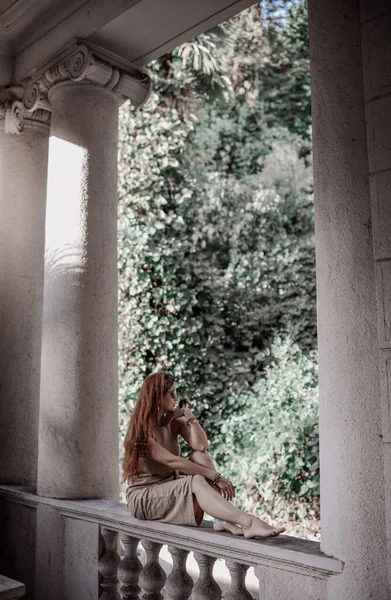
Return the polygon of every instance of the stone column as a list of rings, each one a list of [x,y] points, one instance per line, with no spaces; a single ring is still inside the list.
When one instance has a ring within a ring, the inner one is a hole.
[[[35,114],[26,112],[21,101],[23,88],[16,87],[3,90],[0,95],[0,414],[0,479],[1,483],[36,486],[37,470],[39,397],[41,340],[43,281],[45,211],[49,125],[50,112],[39,110]]]
[[[385,500],[376,311],[375,276],[373,253],[363,81],[359,3],[355,0],[313,0],[309,5],[313,120],[315,196],[315,222],[317,265],[320,404],[320,450],[322,551],[345,562],[343,573],[328,581],[328,600],[363,600],[369,598],[389,600],[385,520]]]
[[[380,363],[381,400],[382,414],[382,428],[379,434],[383,441],[385,467],[387,542],[388,546],[389,584],[391,591],[391,43],[390,39],[391,17],[391,4],[377,0],[361,0],[362,38],[368,147],[370,191],[372,207],[374,252],[378,309],[378,344]]]
[[[118,105],[124,98],[126,89],[141,88],[144,100],[149,90],[149,79],[144,87],[132,76],[95,57],[86,45],[81,45],[64,61],[46,70],[43,76],[26,90],[26,102],[30,108],[48,101],[52,112],[47,205],[45,257],[38,475],[38,495],[62,498],[92,498],[117,499],[119,487],[117,369],[117,155]]]

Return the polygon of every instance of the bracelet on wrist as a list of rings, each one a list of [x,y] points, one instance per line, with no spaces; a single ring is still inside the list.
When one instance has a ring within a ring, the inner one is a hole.
[[[188,428],[191,428],[194,423],[197,423],[197,420],[194,416],[192,417],[186,421],[186,424]]]
[[[217,472],[216,473],[212,481],[213,484],[218,484],[216,483],[220,480],[221,476],[221,473]]]

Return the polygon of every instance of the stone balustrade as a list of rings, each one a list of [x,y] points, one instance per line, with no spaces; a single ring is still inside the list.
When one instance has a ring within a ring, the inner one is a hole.
[[[120,598],[124,600],[138,600],[141,591],[143,600],[162,600],[166,598],[173,600],[188,600],[191,595],[192,600],[219,600],[223,597],[221,590],[213,577],[213,567],[217,557],[197,552],[194,555],[200,570],[199,577],[194,585],[191,576],[187,573],[186,561],[190,551],[170,545],[169,550],[173,563],[172,570],[168,578],[159,561],[159,554],[163,544],[149,540],[145,540],[105,528],[101,528],[101,534],[104,540],[104,548],[99,561],[99,572],[102,578],[100,583],[101,593],[100,600],[116,600]],[[227,561],[231,577],[231,584],[224,600],[252,600],[253,597],[246,588],[245,577],[249,565],[231,561]],[[138,548],[141,543],[146,555],[146,561],[144,567],[138,556]]]
[[[2,526],[5,547],[19,537],[18,524],[23,523],[26,527],[26,519],[20,515],[25,511],[37,510],[34,522],[37,532],[35,567],[35,586],[39,586],[39,598],[49,598],[55,577],[61,577],[63,598],[75,599],[94,598],[98,600],[218,600],[250,600],[256,596],[260,600],[321,600],[325,598],[327,579],[341,572],[343,565],[339,560],[324,555],[320,550],[319,543],[283,535],[276,538],[250,540],[212,531],[211,523],[206,522],[198,528],[171,525],[134,519],[127,513],[126,506],[117,502],[98,500],[58,500],[40,497],[26,489],[13,486],[0,486],[0,502],[5,509],[3,514],[8,526]],[[213,576],[213,569],[216,559],[224,559],[230,575],[229,587],[223,592]],[[246,586],[246,572],[253,566],[259,581],[259,592],[249,591]],[[199,578],[190,575],[187,568],[187,559],[192,551],[199,569]],[[159,556],[163,545],[171,555],[172,571],[164,569]],[[21,560],[26,571],[26,559],[22,550]],[[39,536],[39,527],[44,532]],[[43,588],[47,584],[47,594]]]

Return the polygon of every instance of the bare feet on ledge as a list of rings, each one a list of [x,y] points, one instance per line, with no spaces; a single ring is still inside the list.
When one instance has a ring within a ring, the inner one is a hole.
[[[214,531],[223,532],[221,531],[226,531],[232,533],[232,534],[237,536],[244,535],[243,530],[240,526],[224,521],[214,521],[213,523],[213,527]]]
[[[264,537],[275,537],[287,530],[283,527],[277,527],[268,525],[267,523],[253,516],[251,522],[249,526],[243,526],[243,533],[245,538]]]

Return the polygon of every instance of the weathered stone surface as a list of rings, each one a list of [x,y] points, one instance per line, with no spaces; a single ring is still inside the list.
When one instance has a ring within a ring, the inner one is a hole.
[[[121,561],[118,552],[118,532],[105,528],[101,528],[101,538],[103,541],[103,550],[100,556],[98,566],[98,570],[101,577],[100,586],[100,591],[99,600],[121,600],[118,588],[119,581],[118,576],[118,569]]]
[[[118,575],[121,586],[120,589],[121,595],[123,600],[138,600],[141,589],[139,585],[139,575],[143,567],[141,562],[138,557],[137,552],[138,544],[140,540],[137,538],[122,534],[121,537],[121,542],[124,548],[124,555],[121,561],[118,571]]]
[[[220,600],[222,595],[220,587],[215,581],[213,577],[213,568],[216,558],[200,552],[195,552],[194,557],[198,564],[200,572],[199,577],[194,586],[192,594],[192,600]]]
[[[49,98],[52,108],[51,138],[50,143],[46,227],[41,378],[38,493],[46,496],[68,498],[98,497],[109,499],[118,499],[119,478],[117,382],[117,174],[118,99],[111,91],[91,84],[64,81],[50,89]]]
[[[391,349],[382,349],[379,351],[380,367],[381,399],[382,413],[382,427],[383,443],[391,443]],[[385,468],[385,474],[387,478],[388,470]],[[388,536],[389,540],[390,536]]]
[[[345,563],[342,575],[328,579],[327,600],[360,600],[370,597],[387,600],[389,595],[387,577],[387,542],[385,528],[384,478],[378,352],[378,334],[375,273],[374,269],[368,159],[373,172],[387,167],[390,150],[391,112],[383,100],[373,107],[374,117],[382,128],[367,140],[365,96],[364,91],[359,3],[352,0],[322,0],[309,3],[314,157],[315,218],[317,269],[320,417],[320,436],[322,548],[326,554],[337,557]]]
[[[248,567],[247,565],[244,565],[231,560],[227,560],[226,564],[229,570],[231,578],[231,583],[230,587],[228,591],[224,596],[224,600],[252,600],[251,594],[247,591],[245,583],[246,574]]]
[[[382,2],[378,0],[370,2],[374,9],[380,11],[371,19],[363,23],[362,30],[362,42],[364,49],[363,58],[366,99],[370,100],[385,94],[391,92],[391,83],[390,79],[387,75],[391,68],[391,46],[389,42],[389,34],[391,26],[391,8],[388,1],[386,6],[381,7]],[[361,3],[368,6],[367,1]]]
[[[20,598],[25,595],[26,589],[24,584],[15,580],[6,577],[0,574],[0,600],[12,600]]]
[[[364,79],[366,95],[366,116],[370,178],[370,187],[373,221],[374,255],[376,262],[376,288],[378,311],[378,349],[380,361],[381,421],[377,429],[372,429],[373,438],[377,438],[383,441],[384,479],[386,510],[387,536],[390,540],[391,505],[390,501],[391,477],[390,444],[391,440],[390,387],[391,312],[391,172],[391,45],[390,41],[391,5],[380,0],[373,2],[370,9],[367,0],[362,0],[363,14],[369,9],[371,18],[362,24],[362,51],[364,67]],[[391,592],[391,556],[388,549],[388,594]],[[373,568],[374,564],[378,565],[376,552],[370,567],[371,571],[380,570],[380,566]],[[383,552],[387,557],[387,549]],[[382,576],[387,571],[383,569]]]
[[[2,574],[24,584],[26,588],[26,598],[32,598],[34,593],[35,581],[36,539],[36,507],[27,502],[26,504],[11,501],[9,502],[0,496],[0,569]]]
[[[149,565],[140,578],[139,584],[146,593],[159,598],[165,582],[165,573],[157,560],[163,543],[174,547],[182,566],[186,552],[196,550],[195,557],[204,574],[199,581],[197,594],[216,592],[219,596],[219,588],[213,580],[212,571],[216,557],[228,558],[227,563],[232,568],[231,560],[236,564],[245,565],[252,564],[267,569],[275,569],[277,575],[286,572],[295,574],[306,595],[324,586],[311,580],[326,582],[331,575],[339,577],[343,566],[341,562],[321,553],[317,542],[286,536],[264,540],[258,539],[248,540],[213,531],[210,522],[206,522],[200,527],[185,527],[156,522],[141,521],[130,516],[125,505],[113,501],[93,500],[75,501],[54,499],[37,496],[25,488],[10,486],[0,486],[0,501],[7,508],[14,505],[35,512],[35,506],[41,510],[42,521],[46,509],[48,518],[46,533],[48,548],[39,552],[36,573],[42,579],[47,573],[49,585],[38,588],[49,590],[50,575],[55,573],[59,566],[63,562],[65,582],[64,591],[65,596],[95,600],[98,594],[98,562],[104,551],[104,543],[99,547],[99,527],[112,531],[120,531],[123,538],[135,540],[128,551],[133,554],[132,563],[136,561],[136,572],[129,573],[126,553],[118,569],[119,582],[131,581],[136,584],[140,567],[139,559],[134,555],[137,540],[146,536],[160,542],[145,541],[146,553],[149,557]],[[56,535],[49,531],[57,519],[65,523],[63,540],[59,529],[57,556],[48,557],[50,553],[56,551]],[[0,529],[1,539],[10,540],[14,536],[20,546],[17,526]],[[29,547],[29,552],[23,555],[17,555],[18,564],[21,556],[25,565],[32,561],[34,575],[35,548]],[[110,565],[110,572],[112,577],[119,562],[117,557]],[[242,586],[242,572],[233,588],[232,593]],[[45,526],[44,522],[39,537],[40,544],[44,544]],[[271,590],[277,589],[272,576],[268,584]],[[188,595],[188,583],[179,587]],[[116,553],[116,547],[111,544],[110,551]],[[182,572],[179,580],[188,580]],[[190,572],[196,580],[199,573]],[[281,589],[286,585],[282,578]],[[7,567],[12,568],[12,558]],[[42,599],[49,597],[46,592]],[[1,514],[9,514],[6,509]],[[61,588],[62,580],[57,582]],[[130,590],[133,595],[138,592]],[[56,599],[61,600],[60,593]]]
[[[99,524],[68,517],[65,520],[64,568],[64,598],[71,599],[96,600],[99,596],[99,573],[98,569],[99,553]]]
[[[377,260],[391,257],[391,169],[384,172],[370,175],[370,187],[372,203],[373,227],[374,255],[375,259]]]
[[[193,581],[186,569],[186,561],[190,551],[170,546],[168,549],[172,557],[173,563],[173,568],[171,573],[167,579],[166,584],[164,589],[166,594],[170,600],[187,600],[190,596],[193,586]]]
[[[36,542],[35,565],[35,582],[34,597],[40,600],[64,600],[65,586],[65,550],[66,546],[65,523],[66,520],[61,513],[50,505],[38,504],[36,508]],[[68,547],[70,542],[71,532],[68,527]]]
[[[360,3],[361,9],[361,13],[362,21],[366,22],[379,17],[390,11],[390,4],[388,0],[361,0]]]
[[[159,554],[162,544],[149,540],[144,540],[143,538],[142,543],[146,553],[147,561],[140,574],[139,583],[143,593],[142,598],[145,600],[163,600],[163,595],[160,593],[164,586],[166,579],[165,573],[159,562]]]
[[[0,464],[0,482],[36,486],[37,474],[40,367],[41,346],[45,215],[48,146],[48,133],[28,129],[19,136],[6,134],[0,125],[0,352],[1,359],[0,374],[0,445],[1,449]]]
[[[263,600],[324,600],[328,599],[326,585],[326,580],[309,577],[287,570],[265,567],[259,567],[255,569],[260,582],[259,593],[259,598]]]
[[[366,109],[367,115],[368,156],[369,162],[369,172],[373,173],[389,169],[391,164],[391,148],[390,144],[391,134],[391,107],[390,98],[387,96],[375,99],[367,103]]]
[[[391,348],[391,259],[383,261],[378,261],[376,265],[376,281],[378,304],[379,347],[382,348]]]

